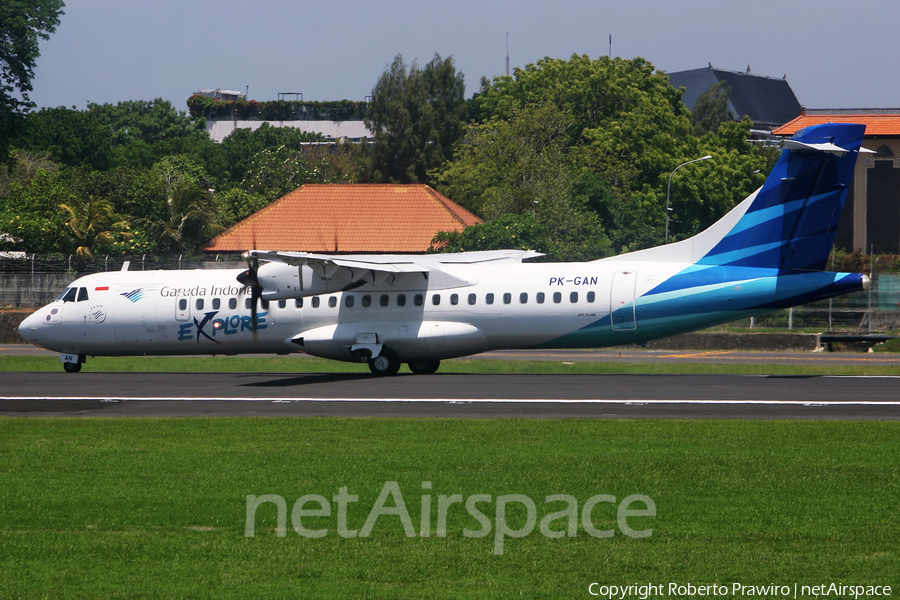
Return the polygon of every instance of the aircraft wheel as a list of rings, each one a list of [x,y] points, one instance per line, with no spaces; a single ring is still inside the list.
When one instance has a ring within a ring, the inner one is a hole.
[[[64,370],[69,373],[76,373],[80,371],[82,367],[82,363],[73,363],[65,362],[64,365]]]
[[[408,364],[410,371],[415,374],[432,374],[436,372],[440,365],[440,360],[417,360],[415,361],[410,361]]]
[[[380,376],[395,375],[399,371],[401,364],[400,358],[396,353],[384,347],[378,357],[369,360],[368,364],[371,372],[376,375]]]

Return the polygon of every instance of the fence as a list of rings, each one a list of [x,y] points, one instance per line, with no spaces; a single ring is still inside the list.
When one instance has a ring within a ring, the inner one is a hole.
[[[51,302],[73,279],[89,273],[120,270],[126,261],[130,262],[129,270],[242,268],[246,263],[239,255],[219,255],[207,257],[190,257],[167,255],[140,255],[127,257],[99,257],[86,262],[72,257],[29,256],[13,259],[0,259],[0,307],[15,308],[35,308]],[[869,290],[775,312],[752,319],[743,319],[729,324],[728,328],[769,328],[826,331],[849,331],[880,332],[900,328],[900,274],[877,272],[877,262],[872,261],[876,268]]]
[[[13,259],[0,259],[0,307],[13,308],[35,308],[53,301],[71,281],[86,274],[121,270],[125,263],[129,262],[129,269],[134,271],[164,269],[180,270],[195,269],[217,269],[240,268],[247,264],[239,255],[217,255],[206,257],[167,255],[149,255],[106,257],[97,257],[92,260],[80,260],[74,257],[53,257],[32,255]]]

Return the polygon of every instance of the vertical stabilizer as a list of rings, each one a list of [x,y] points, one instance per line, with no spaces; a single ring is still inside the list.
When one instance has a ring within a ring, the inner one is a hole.
[[[824,270],[852,177],[854,168],[865,129],[864,125],[835,123],[815,126],[800,131],[784,144],[784,150],[764,185],[755,195],[744,213],[723,237],[716,242],[696,263],[703,265],[754,267],[813,271]],[[697,237],[713,232],[711,228]]]

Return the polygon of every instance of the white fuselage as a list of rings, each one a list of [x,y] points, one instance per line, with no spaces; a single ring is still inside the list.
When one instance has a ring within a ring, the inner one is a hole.
[[[455,285],[451,287],[439,277],[424,278],[420,273],[406,274],[389,285],[366,285],[351,291],[263,302],[257,309],[258,327],[255,336],[252,330],[249,287],[237,283],[238,270],[154,271],[111,272],[88,275],[73,282],[75,301],[58,300],[35,313],[19,329],[29,341],[58,352],[87,355],[166,355],[306,352],[339,360],[355,360],[349,348],[368,342],[386,344],[405,357],[440,359],[502,348],[524,348],[543,345],[597,322],[613,310],[632,306],[596,336],[596,346],[633,341],[638,330],[633,301],[637,296],[685,265],[628,265],[598,261],[592,263],[441,265]]]

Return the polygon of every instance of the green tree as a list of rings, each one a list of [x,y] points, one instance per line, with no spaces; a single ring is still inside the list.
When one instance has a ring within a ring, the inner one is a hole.
[[[580,176],[579,168],[572,160],[567,144],[572,123],[571,116],[551,104],[518,108],[510,120],[494,119],[482,124],[473,124],[468,127],[463,141],[458,144],[454,160],[434,175],[440,191],[484,218],[494,220],[506,215],[515,215],[518,220],[530,214],[547,234],[547,253],[560,260],[574,260],[600,258],[610,251],[599,217],[590,207],[591,196],[576,186]]]
[[[570,202],[573,184],[577,176],[577,168],[569,156],[566,144],[570,118],[551,104],[520,109],[508,120],[495,119],[483,124],[473,124],[466,129],[465,140],[458,145],[454,160],[432,175],[440,191],[487,220],[509,213],[535,213],[549,222],[563,220],[572,208]]]
[[[158,174],[146,169],[131,167],[117,167],[106,170],[94,170],[89,167],[67,167],[61,175],[76,197],[85,198],[96,196],[108,198],[114,203],[115,212],[135,218],[146,218],[152,216],[156,210],[155,203],[161,193],[161,186]]]
[[[691,112],[691,121],[696,136],[701,136],[710,132],[715,133],[722,124],[733,121],[734,117],[729,109],[729,100],[731,88],[727,86],[725,81],[720,81],[709,88],[698,97]]]
[[[17,170],[15,179],[10,180],[6,193],[0,196],[0,238],[5,248],[35,253],[55,253],[64,251],[67,237],[65,220],[58,208],[58,204],[74,202],[78,200],[52,162],[49,168],[39,168],[33,173],[26,176]]]
[[[569,60],[547,58],[488,83],[485,79],[468,112],[478,118],[456,146],[452,162],[434,173],[441,191],[487,219],[496,218],[499,214],[531,212],[553,229],[557,240],[586,214],[603,224],[589,241],[599,245],[607,236],[616,252],[648,247],[663,242],[666,218],[665,201],[669,173],[679,164],[710,153],[715,160],[692,166],[672,180],[674,238],[689,236],[711,224],[753,189],[770,163],[764,154],[746,143],[746,124],[723,123],[716,132],[697,137],[681,98],[682,92],[670,86],[668,78],[643,59],[624,60],[573,55]],[[536,203],[531,210],[524,209],[528,202]]]
[[[107,135],[111,149],[110,166],[139,166],[150,168],[156,161],[165,156],[180,154],[214,154],[216,150],[205,129],[205,119],[193,120],[183,111],[176,111],[170,102],[159,98],[151,101],[128,101],[115,104],[88,104],[88,112],[95,122]]]
[[[547,227],[532,214],[506,214],[491,221],[467,227],[459,232],[439,232],[432,241],[432,250],[442,252],[457,252],[512,249],[532,250],[546,254],[550,249],[550,235]]]
[[[0,162],[6,162],[9,146],[19,129],[25,111],[32,106],[27,93],[33,89],[32,83],[36,61],[39,56],[39,39],[48,40],[50,34],[55,32],[64,5],[62,0],[4,0],[0,5]],[[21,98],[14,97],[17,92]]]
[[[573,55],[569,60],[546,58],[517,71],[511,76],[501,76],[482,88],[477,99],[478,113],[487,127],[500,122],[514,122],[524,114],[532,114],[540,107],[558,113],[558,144],[572,166],[571,185],[585,172],[602,182],[607,193],[589,209],[604,218],[605,229],[614,240],[617,250],[639,247],[662,238],[665,213],[664,201],[659,200],[670,165],[681,157],[694,155],[698,146],[679,91],[671,87],[667,77],[642,58],[632,60],[603,58],[593,60],[586,56]]]
[[[236,187],[217,194],[217,197],[223,209],[221,216],[220,224],[225,227],[229,227],[266,207],[271,201],[268,197],[261,194],[250,193],[240,188]]]
[[[256,131],[246,128],[238,129],[226,137],[221,144],[221,161],[212,172],[223,187],[228,188],[241,184],[245,179],[255,157],[264,150],[273,150],[282,147],[299,152],[305,143],[325,140],[321,134],[310,132],[304,132],[296,128],[271,126],[264,122]]]
[[[141,220],[140,225],[146,229],[160,250],[171,252],[194,253],[204,243],[224,229],[219,222],[220,214],[220,207],[213,192],[207,188],[192,181],[189,177],[168,170],[163,174],[164,188],[164,198],[159,217]]]
[[[396,56],[392,63],[382,74],[372,91],[372,99],[365,124],[374,134],[374,142],[371,151],[371,178],[377,182],[410,183],[426,183],[429,170],[439,166],[451,156],[452,146],[461,135],[466,114],[466,104],[464,98],[464,75],[456,71],[452,58],[442,59],[438,54],[421,70],[415,62],[407,66],[401,55]]]
[[[23,134],[16,144],[32,152],[44,152],[61,164],[71,166],[87,166],[99,170],[104,170],[110,167],[112,156],[111,132],[109,127],[101,124],[91,112],[60,107],[56,108],[44,108],[39,111],[29,113],[25,120]]]
[[[130,225],[127,220],[115,213],[114,205],[108,198],[96,197],[91,196],[84,203],[74,204],[60,204],[59,208],[65,216],[69,235],[77,256],[87,258],[93,257],[93,252],[97,247],[114,243],[117,238],[126,239],[133,235],[128,231]]]
[[[676,240],[694,235],[708,227],[764,183],[766,176],[777,159],[777,154],[753,146],[746,141],[749,137],[752,123],[748,117],[740,122],[729,121],[722,124],[715,133],[708,133],[699,139],[697,157],[708,154],[712,155],[714,159],[688,166],[673,177],[671,191],[670,240]]]
[[[26,186],[39,173],[43,171],[55,176],[59,171],[59,165],[46,154],[42,153],[35,153],[14,149],[10,155],[12,165],[0,164],[0,199],[5,198],[11,191],[13,185]]]

